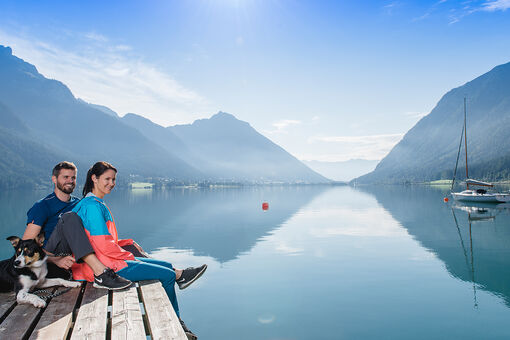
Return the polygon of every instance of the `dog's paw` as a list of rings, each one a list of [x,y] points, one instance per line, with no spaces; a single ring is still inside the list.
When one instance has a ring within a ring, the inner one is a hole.
[[[78,281],[65,281],[64,286],[67,287],[73,288],[80,287],[82,283]]]
[[[27,301],[28,302],[34,306],[38,308],[43,308],[46,306],[46,302],[44,300],[37,296],[33,294],[29,294]]]
[[[44,308],[46,306],[46,302],[40,298],[37,298],[39,299],[33,301],[32,303],[35,307],[40,308]]]
[[[46,302],[35,294],[28,293],[25,291],[20,291],[17,295],[17,302],[20,304],[31,304],[36,307],[38,308],[42,308],[46,306]]]

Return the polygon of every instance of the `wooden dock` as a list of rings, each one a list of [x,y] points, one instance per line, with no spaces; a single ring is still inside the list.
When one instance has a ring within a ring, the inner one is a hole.
[[[102,340],[107,339],[127,339],[131,340],[166,339],[187,340],[186,336],[167,296],[159,281],[139,281],[129,288],[119,291],[110,291],[103,289],[96,289],[89,283],[83,283],[81,287],[75,288],[59,296],[51,298],[46,307],[41,309],[25,304],[16,304],[14,293],[0,293],[0,339],[72,339]],[[51,289],[63,290],[64,286]]]

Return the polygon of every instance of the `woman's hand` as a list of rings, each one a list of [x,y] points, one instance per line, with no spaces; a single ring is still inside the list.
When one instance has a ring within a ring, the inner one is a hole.
[[[135,241],[133,241],[133,246],[135,246],[135,247],[139,252],[144,253],[145,253],[145,252],[139,244]]]
[[[140,245],[135,242],[137,241],[133,241],[133,245],[140,253],[146,257],[149,257],[149,255],[144,251]]]

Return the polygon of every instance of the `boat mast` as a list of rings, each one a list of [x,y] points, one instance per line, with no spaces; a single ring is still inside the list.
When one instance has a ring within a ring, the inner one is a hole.
[[[465,150],[465,155],[466,173],[466,180],[469,179],[468,172],[468,166],[467,147],[467,134],[466,115],[466,99],[464,96],[464,132]],[[470,184],[466,183],[467,189],[469,189],[469,185]]]

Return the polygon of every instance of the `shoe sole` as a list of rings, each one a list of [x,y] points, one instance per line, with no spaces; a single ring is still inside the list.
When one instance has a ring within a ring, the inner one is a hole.
[[[203,275],[203,274],[206,270],[207,269],[207,265],[205,265],[203,269],[191,280],[187,282],[181,286],[182,285],[179,285],[179,289],[182,290],[186,288],[194,282]]]
[[[124,286],[120,287],[109,287],[100,285],[95,282],[93,284],[94,289],[95,288],[111,290],[119,290],[124,289],[130,286],[131,286],[132,283],[131,282],[128,284]]]
[[[188,340],[197,340],[198,338],[197,336],[191,333],[187,332],[185,332],[185,334]]]

